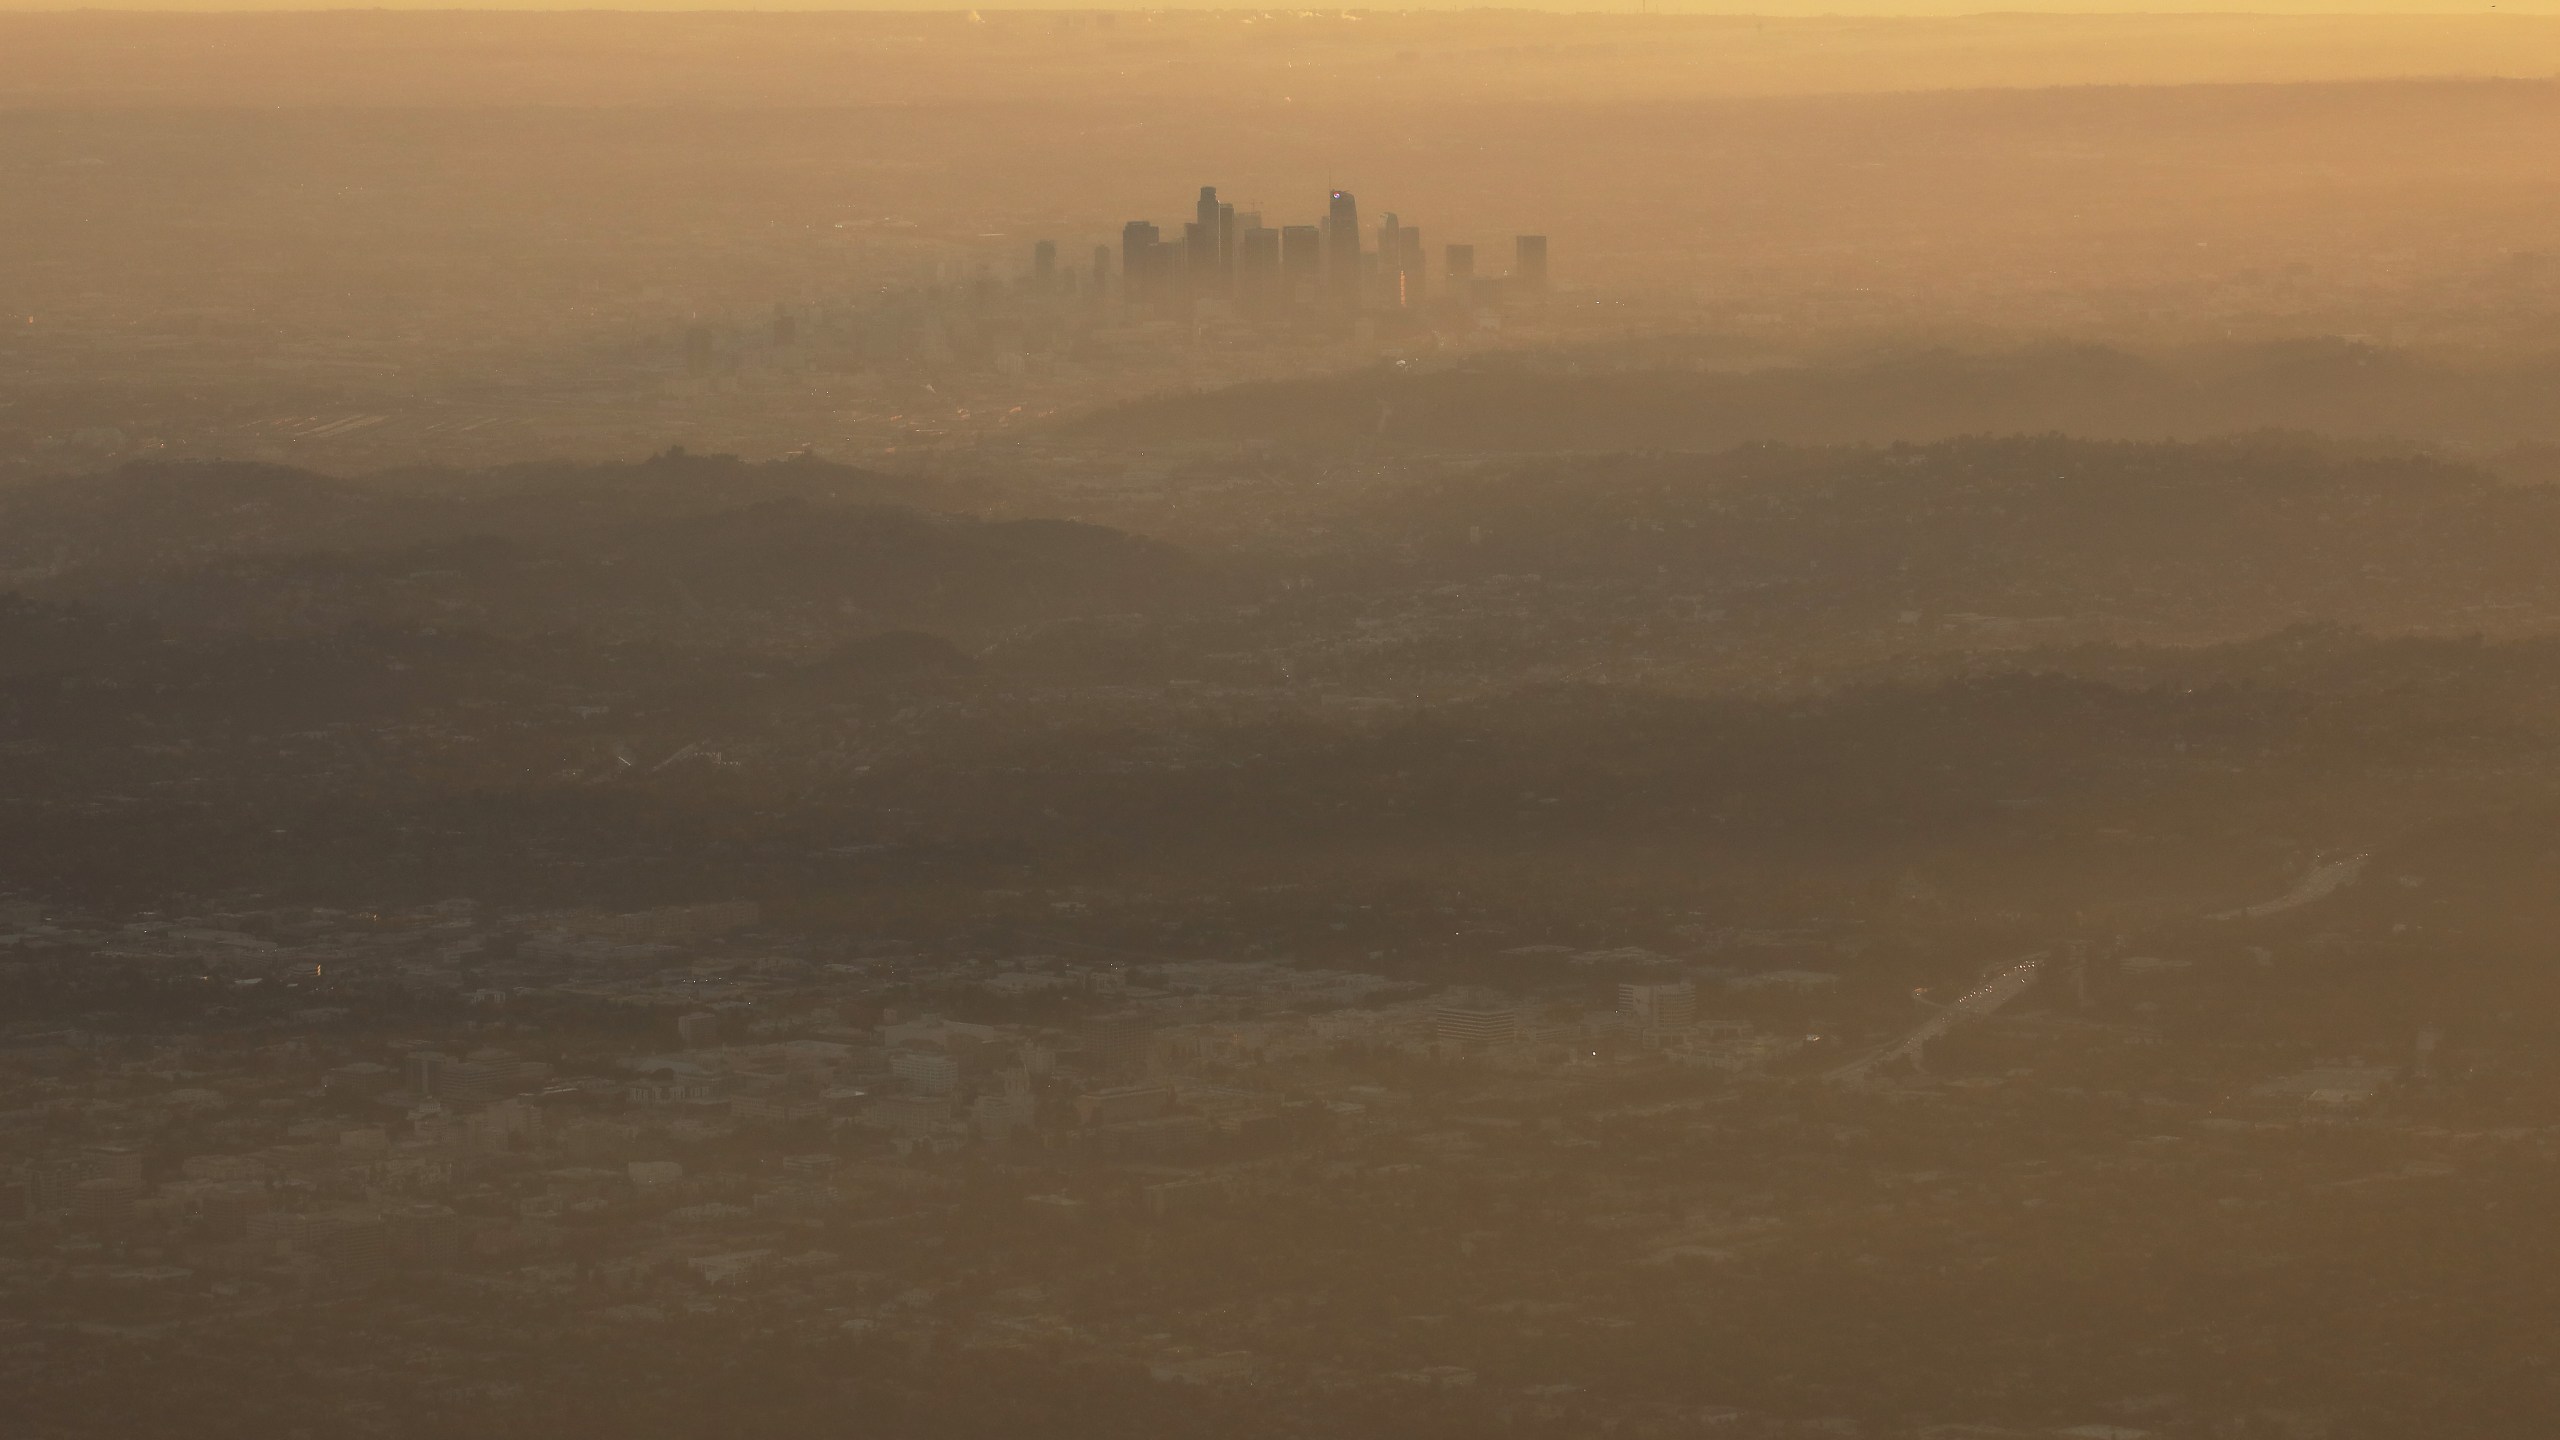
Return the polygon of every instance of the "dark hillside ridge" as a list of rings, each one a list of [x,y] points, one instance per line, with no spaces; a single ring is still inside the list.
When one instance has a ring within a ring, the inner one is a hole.
[[[1196,601],[1215,590],[1204,568],[1177,548],[1100,526],[1046,519],[985,520],[892,502],[930,487],[817,461],[747,462],[667,454],[633,465],[515,467],[501,472],[417,472],[344,481],[280,467],[244,464],[142,465],[0,495],[0,582],[39,600],[73,601],[186,629],[309,634],[360,626],[467,628],[502,635],[584,634],[598,639],[762,648],[812,655],[887,628],[988,634],[1065,617],[1143,613]]]
[[[684,517],[773,500],[946,508],[930,484],[807,457],[762,463],[671,451],[633,462],[583,464],[542,462],[479,470],[412,469],[342,479],[284,465],[242,461],[149,461],[0,491],[0,571],[43,574],[75,569],[132,570],[218,556],[425,544],[471,536],[525,539],[613,523]]]
[[[1630,368],[1570,355],[1500,356],[1446,367],[1388,368],[1139,401],[1077,419],[1062,429],[1068,439],[1109,444],[1264,442],[1322,450],[1373,447],[1455,452],[1713,450],[1751,442],[1811,444],[1922,442],[1967,435],[2063,433],[2097,439],[2193,439],[2263,430],[2308,431],[2336,437],[2419,439],[2497,445],[2560,440],[2560,360],[2544,358],[2470,371],[2348,340],[2317,340],[2152,358],[2094,346],[2048,346],[1991,354],[1930,351],[1859,363],[1719,372],[1641,362]]]
[[[2424,457],[2340,460],[2313,446],[2252,441],[2173,445],[2024,437],[1856,450],[1752,446],[1721,454],[1553,458],[1436,479],[1375,500],[1330,542],[1377,574],[1457,581],[1519,576],[1668,587],[1747,611],[1927,618],[1963,613],[2022,620],[2091,615],[2272,630],[2303,620],[2502,629],[2560,610],[2560,489],[2504,483],[2481,470]]]

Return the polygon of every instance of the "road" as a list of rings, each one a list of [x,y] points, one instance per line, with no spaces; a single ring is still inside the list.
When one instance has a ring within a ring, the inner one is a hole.
[[[2257,918],[2287,911],[2322,899],[2356,880],[2370,859],[2368,854],[2356,854],[2315,865],[2293,889],[2274,899],[2238,909],[2207,916],[2213,920]]]
[[[1917,1065],[1926,1045],[1959,1024],[1990,1016],[2026,990],[2036,980],[2050,952],[2038,952],[2022,958],[1988,975],[1963,995],[1936,1012],[1898,1042],[1825,1074],[1825,1080],[1854,1081],[1897,1058],[1908,1057]]]
[[[2033,984],[2050,952],[2036,952],[1988,975],[1962,996],[1939,1010],[1898,1041],[1824,1074],[1825,1079],[1846,1082],[1862,1080],[1878,1068],[1898,1058],[1909,1058],[1917,1067],[1927,1044],[1961,1024],[1991,1016]],[[2290,891],[2269,901],[2205,917],[2214,920],[2254,918],[2285,912],[2323,899],[2357,880],[2371,856],[2359,853],[2316,864]]]

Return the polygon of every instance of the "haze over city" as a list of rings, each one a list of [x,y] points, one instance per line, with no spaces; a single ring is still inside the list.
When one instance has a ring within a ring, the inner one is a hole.
[[[0,8],[0,1404],[11,1437],[1429,1437],[1963,1440],[2541,1440],[2560,1404],[2548,1300],[2560,1260],[2560,200],[2560,15],[2477,5],[1975,14],[1958,5],[1339,10],[259,7]]]

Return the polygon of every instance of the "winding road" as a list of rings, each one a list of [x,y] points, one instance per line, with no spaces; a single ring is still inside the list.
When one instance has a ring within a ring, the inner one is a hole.
[[[1961,997],[1939,1009],[1900,1040],[1823,1074],[1826,1080],[1854,1083],[1896,1059],[1907,1058],[1918,1067],[1927,1044],[1963,1023],[1989,1017],[2029,988],[2041,973],[2052,952],[2041,950],[1991,972]],[[2371,857],[2361,853],[2318,863],[2287,893],[2265,902],[2205,917],[2216,921],[2259,918],[2292,910],[2328,897],[2358,879]]]

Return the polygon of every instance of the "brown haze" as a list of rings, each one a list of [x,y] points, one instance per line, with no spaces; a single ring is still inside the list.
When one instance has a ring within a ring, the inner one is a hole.
[[[575,380],[580,362],[686,318],[843,293],[929,269],[1020,268],[1034,238],[1114,243],[1123,218],[1173,215],[1202,182],[1291,220],[1313,219],[1329,180],[1425,223],[1425,243],[1542,230],[1577,286],[1790,347],[1847,334],[1985,326],[1999,336],[2177,340],[2347,332],[2388,344],[2538,346],[2534,265],[2555,222],[2549,186],[2560,107],[2548,82],[2398,77],[2541,76],[2560,58],[2560,19],[1998,17],[1947,21],[1683,19],[1495,14],[1459,18],[1135,15],[1105,29],[1086,15],[892,16],[334,15],[210,17],[79,14],[0,17],[0,140],[12,187],[0,303],[24,322],[0,345],[97,423],[131,428],[108,394],[164,385],[225,402],[276,346],[328,352],[256,383],[343,385],[371,373],[407,393],[522,364],[537,388]],[[754,453],[825,436],[726,437]]]
[[[2560,1406],[2550,1306],[2560,1238],[2560,18],[2522,14],[1814,15],[1521,12],[0,12],[0,1434],[42,1440],[134,1437],[1707,1440],[2542,1440]]]

